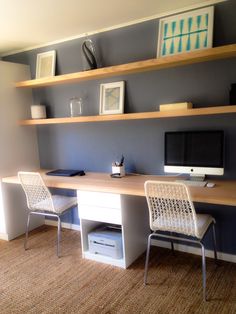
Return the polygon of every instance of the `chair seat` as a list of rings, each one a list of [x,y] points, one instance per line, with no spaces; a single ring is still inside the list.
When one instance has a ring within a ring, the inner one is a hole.
[[[205,214],[197,214],[197,222],[199,234],[199,239],[202,239],[207,230],[209,226],[212,222],[215,222],[215,220],[211,215]]]
[[[165,221],[163,225],[161,220],[157,219],[153,222],[154,231],[159,231],[157,230],[163,231],[167,231],[174,232],[196,237],[200,239],[202,239],[208,228],[211,223],[215,221],[213,217],[211,215],[203,214],[196,214],[197,221],[198,235],[194,234],[193,234],[189,231],[188,233],[188,224],[191,223],[182,217],[181,220],[172,217],[168,227],[168,219],[165,219]],[[187,231],[185,232],[179,230],[183,230],[184,229]],[[189,230],[191,230],[191,227],[189,227]]]
[[[72,207],[77,205],[77,198],[75,197],[71,197],[59,195],[52,195],[52,199],[55,210],[55,211],[57,214],[61,214],[66,210]],[[49,200],[44,200],[35,204],[34,205],[32,209],[36,211],[50,212],[48,210],[48,204]]]

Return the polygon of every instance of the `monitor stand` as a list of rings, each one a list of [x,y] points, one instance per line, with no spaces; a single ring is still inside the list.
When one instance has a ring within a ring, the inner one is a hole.
[[[203,174],[190,174],[190,178],[188,178],[192,181],[204,181],[205,179],[205,175]]]

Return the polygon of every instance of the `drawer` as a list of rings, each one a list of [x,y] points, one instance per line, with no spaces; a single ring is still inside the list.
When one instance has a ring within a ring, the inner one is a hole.
[[[82,204],[78,206],[79,213],[79,217],[83,219],[87,219],[87,220],[104,222],[109,223],[120,224],[121,226],[121,210],[117,208],[97,207],[95,206],[85,205]]]
[[[101,207],[115,208],[120,209],[121,207],[120,194],[107,193],[101,192],[100,192],[80,191],[77,191],[78,202],[79,206],[84,205],[96,206]]]

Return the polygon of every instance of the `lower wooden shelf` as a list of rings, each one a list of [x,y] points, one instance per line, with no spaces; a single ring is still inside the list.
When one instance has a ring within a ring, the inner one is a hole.
[[[151,112],[133,113],[110,115],[83,116],[75,117],[54,118],[29,120],[25,120],[19,121],[20,125],[37,125],[56,124],[75,123],[98,122],[112,121],[125,120],[133,120],[150,119],[167,118],[176,117],[199,116],[210,115],[225,114],[236,113],[236,104],[231,106],[222,106],[210,107],[191,109],[180,110],[160,111]]]

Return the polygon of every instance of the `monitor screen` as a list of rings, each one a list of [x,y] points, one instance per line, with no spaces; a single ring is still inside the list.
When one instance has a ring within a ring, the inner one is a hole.
[[[165,166],[164,168],[165,172],[187,173],[210,174],[222,175],[224,171],[224,165],[223,161],[224,153],[224,131],[185,131],[183,132],[169,132],[165,133]]]

